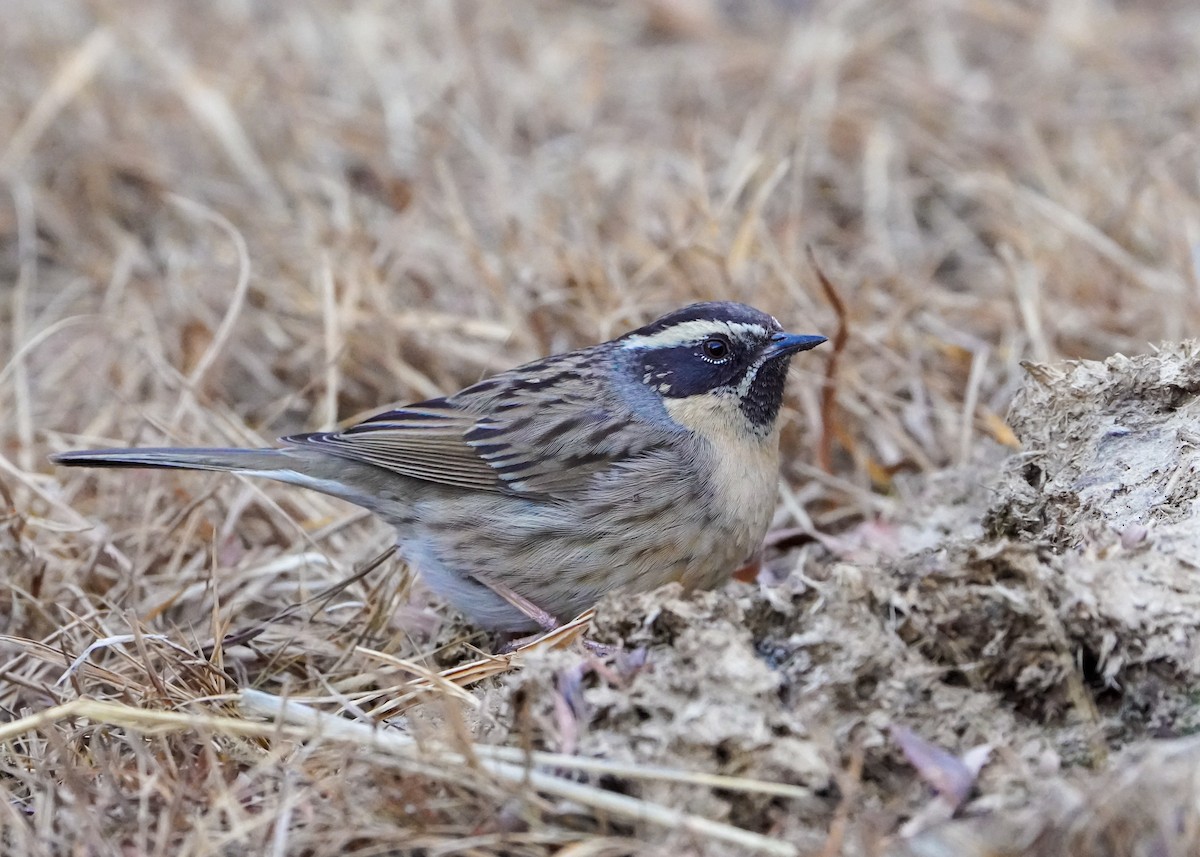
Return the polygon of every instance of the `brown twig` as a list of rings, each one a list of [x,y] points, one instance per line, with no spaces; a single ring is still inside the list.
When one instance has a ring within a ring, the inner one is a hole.
[[[829,827],[828,835],[819,857],[835,857],[842,852],[851,813],[857,801],[862,781],[862,772],[865,753],[861,743],[856,741],[851,751],[848,767],[838,775],[838,783],[841,793],[841,798]]]
[[[836,289],[819,265],[812,247],[806,248],[808,258],[826,297],[833,309],[837,320],[837,327],[832,340],[832,349],[826,364],[826,372],[822,383],[820,411],[822,420],[822,430],[818,445],[818,464],[826,473],[833,472],[833,441],[835,436],[837,383],[839,362],[849,337],[849,324],[845,305]]]

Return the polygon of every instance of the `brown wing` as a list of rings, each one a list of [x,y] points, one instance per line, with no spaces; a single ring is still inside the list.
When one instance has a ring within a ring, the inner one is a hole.
[[[330,453],[369,463],[410,477],[462,488],[551,497],[568,496],[585,485],[591,476],[624,461],[668,447],[669,433],[663,426],[638,420],[634,413],[608,398],[593,394],[597,387],[578,365],[553,358],[484,381],[451,397],[418,403],[373,417],[342,432],[300,435],[282,439],[289,444],[320,447]]]
[[[463,488],[502,491],[503,485],[495,469],[477,454],[463,437],[479,423],[479,418],[452,406],[444,399],[436,399],[381,414],[341,432],[310,433],[282,438],[282,442],[298,446],[318,447],[329,453],[378,466],[412,478]]]

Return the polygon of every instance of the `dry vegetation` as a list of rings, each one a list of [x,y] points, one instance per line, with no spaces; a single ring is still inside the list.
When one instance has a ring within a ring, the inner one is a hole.
[[[1100,358],[1187,336],[1200,318],[1195,260],[1200,240],[1200,12],[1190,0],[708,2],[701,0],[569,3],[8,0],[0,33],[0,351],[0,712],[0,850],[18,855],[627,854],[1186,854],[1200,850],[1194,730],[1200,600],[1192,594],[1192,398],[1200,388],[1195,347],[1173,348],[1142,362],[1037,369],[1009,424],[1004,421],[1029,359]],[[55,471],[45,454],[75,446],[155,442],[251,445],[455,388],[530,357],[603,339],[686,301],[721,297],[745,300],[808,332],[849,332],[832,381],[836,408],[820,404],[830,349],[798,359],[789,399],[777,552],[760,581],[689,599],[670,592],[600,604],[591,635],[620,649],[602,662],[575,644],[489,660],[490,641],[431,599],[397,562],[371,563],[390,543],[385,526],[338,502],[290,488],[201,474]],[[1131,451],[1088,444],[1142,432],[1168,444],[1115,474],[1104,466]],[[809,248],[846,308],[840,319],[808,260]]]

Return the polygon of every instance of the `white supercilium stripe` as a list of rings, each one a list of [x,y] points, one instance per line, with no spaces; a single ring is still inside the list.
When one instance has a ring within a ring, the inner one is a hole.
[[[718,333],[724,333],[736,338],[743,338],[747,336],[762,338],[766,332],[760,324],[730,322],[708,319],[681,322],[651,335],[632,335],[622,341],[622,347],[627,349],[668,348],[696,343],[708,336]]]

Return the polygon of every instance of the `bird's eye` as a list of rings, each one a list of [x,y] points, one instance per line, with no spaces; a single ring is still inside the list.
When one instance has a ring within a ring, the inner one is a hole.
[[[710,360],[718,362],[723,362],[729,358],[731,349],[728,341],[721,337],[711,337],[703,341],[701,347],[704,357]]]

